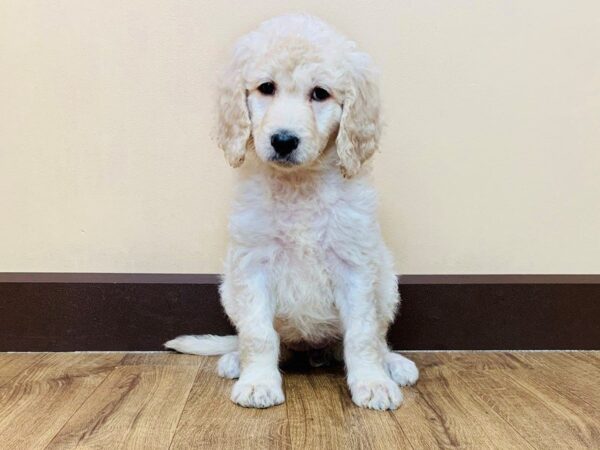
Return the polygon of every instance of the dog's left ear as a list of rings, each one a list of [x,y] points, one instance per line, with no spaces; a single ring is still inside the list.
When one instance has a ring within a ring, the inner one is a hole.
[[[221,78],[218,106],[217,143],[224,152],[226,160],[233,167],[239,167],[244,161],[247,147],[249,144],[251,132],[251,125],[247,103],[247,96],[241,72],[241,58],[234,57],[230,65]]]
[[[370,59],[366,54],[356,52],[352,55],[353,61],[353,69],[351,85],[344,101],[339,131],[336,140],[337,151],[343,175],[348,179],[356,174],[364,162],[371,157],[378,147],[381,130],[381,125],[379,91],[376,79],[376,75]]]

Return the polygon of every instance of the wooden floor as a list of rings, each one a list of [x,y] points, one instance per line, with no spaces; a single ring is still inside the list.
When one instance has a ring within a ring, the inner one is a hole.
[[[266,410],[251,410],[236,406],[228,400],[232,382],[218,378],[215,373],[216,359],[164,353],[94,353],[0,354],[0,449],[132,448],[145,449],[213,448],[382,449],[490,448],[553,449],[600,448],[600,352],[517,353],[466,353],[410,353],[421,369],[421,379],[415,387],[404,389],[405,403],[395,412],[376,412],[357,408],[351,403],[341,369],[307,370],[299,363],[285,371],[286,404]]]

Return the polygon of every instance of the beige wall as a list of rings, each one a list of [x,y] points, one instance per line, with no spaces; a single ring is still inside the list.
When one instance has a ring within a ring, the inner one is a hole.
[[[174,0],[166,1],[48,1],[0,0],[0,271],[219,272],[226,241],[225,226],[234,173],[210,139],[215,74],[233,40],[264,18],[290,10],[317,13],[357,40],[380,64],[387,125],[381,153],[377,155],[376,178],[381,194],[381,221],[401,273],[600,273],[600,2],[555,0],[509,1],[432,1],[256,0],[251,2]]]

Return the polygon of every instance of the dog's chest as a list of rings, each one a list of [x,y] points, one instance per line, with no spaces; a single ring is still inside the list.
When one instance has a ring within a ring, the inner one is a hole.
[[[316,347],[324,346],[326,342],[339,337],[339,318],[334,295],[334,276],[329,262],[331,253],[320,231],[298,227],[295,238],[279,245],[270,272],[270,281],[271,289],[276,305],[276,320],[275,325],[283,343],[295,343],[304,342]]]
[[[339,319],[334,297],[334,287],[339,281],[336,268],[351,262],[347,259],[360,254],[360,246],[367,242],[375,203],[358,188],[353,192],[337,183],[324,183],[303,189],[296,186],[283,185],[264,188],[264,183],[248,183],[233,213],[231,225],[232,238],[237,246],[245,249],[255,262],[255,267],[262,267],[272,295],[276,303],[276,326],[283,342],[306,341],[314,345],[339,336]]]
[[[272,217],[273,230],[272,239],[281,254],[291,259],[298,258],[302,259],[318,257],[330,244],[328,237],[328,230],[331,219],[331,212],[322,202],[306,200],[307,201],[299,201],[289,204],[278,204],[273,208]]]
[[[337,336],[339,330],[338,315],[334,300],[332,263],[334,239],[331,233],[331,228],[336,212],[335,201],[329,201],[324,191],[319,195],[307,195],[289,198],[273,203],[271,215],[273,228],[271,239],[274,250],[270,278],[277,303],[277,318],[276,325],[283,342],[296,342],[303,341],[316,345]]]

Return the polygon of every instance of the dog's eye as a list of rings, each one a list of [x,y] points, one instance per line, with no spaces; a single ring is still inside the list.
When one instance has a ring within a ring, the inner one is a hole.
[[[311,95],[311,99],[318,101],[323,101],[330,97],[330,96],[329,92],[322,88],[317,86],[313,90]]]
[[[275,91],[275,84],[272,82],[265,82],[258,86],[258,91],[265,95],[273,95]]]

